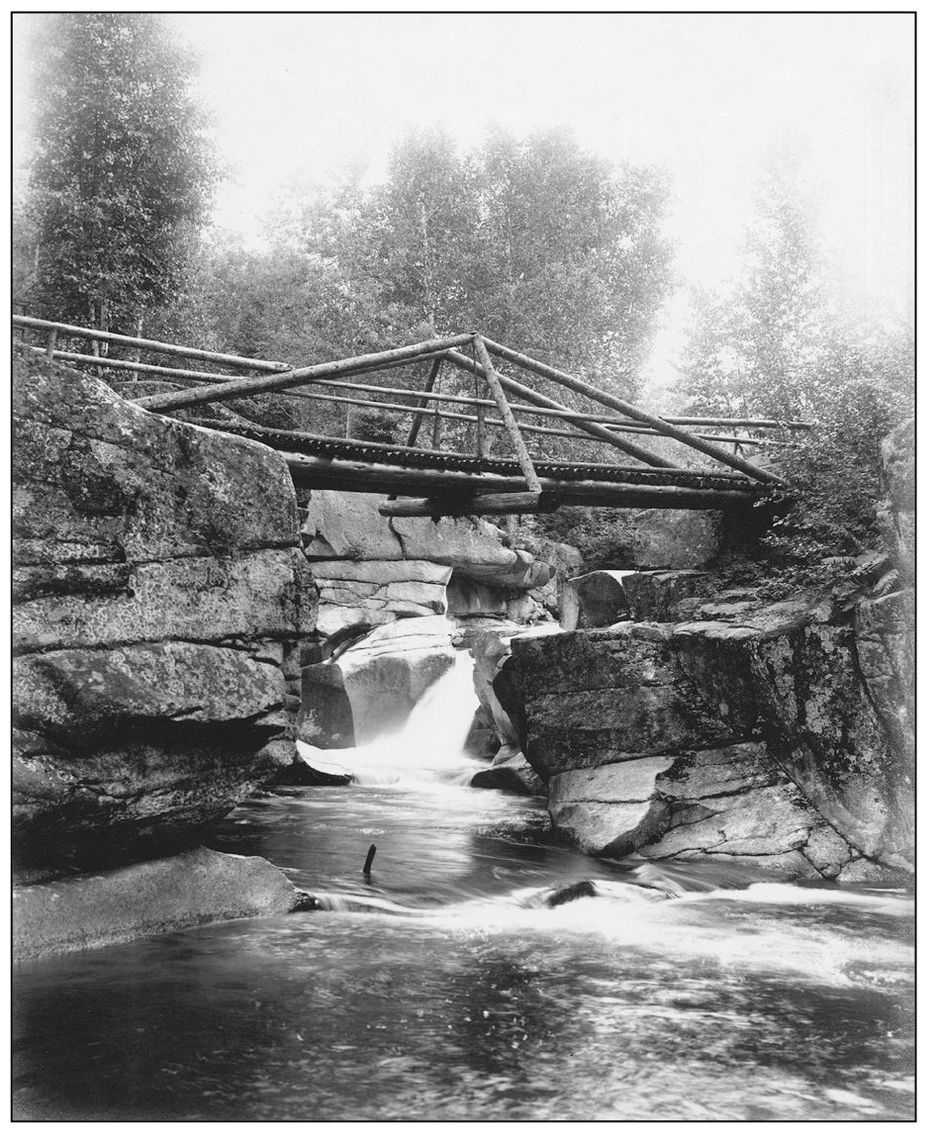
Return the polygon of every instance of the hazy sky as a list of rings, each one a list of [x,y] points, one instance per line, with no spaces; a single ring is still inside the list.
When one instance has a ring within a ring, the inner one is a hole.
[[[871,292],[900,315],[907,315],[912,254],[912,17],[898,14],[710,15],[356,15],[177,14],[167,19],[202,54],[201,92],[216,121],[221,148],[237,174],[219,195],[218,222],[254,238],[259,220],[282,181],[299,170],[324,180],[348,164],[359,163],[378,179],[390,148],[410,129],[441,126],[463,146],[476,144],[492,124],[520,133],[567,124],[583,147],[610,159],[665,166],[673,176],[669,232],[677,243],[677,270],[688,280],[712,285],[736,269],[736,252],[751,213],[752,193],[766,149],[787,137],[806,148],[820,206],[821,230],[845,282]],[[686,299],[679,295],[671,307],[652,370],[662,379],[678,346]]]

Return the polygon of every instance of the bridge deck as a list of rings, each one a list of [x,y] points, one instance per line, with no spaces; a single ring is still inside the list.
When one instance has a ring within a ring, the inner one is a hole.
[[[408,468],[516,478],[523,476],[519,462],[513,459],[490,457],[482,458],[464,453],[441,453],[426,449],[358,440],[353,440],[223,421],[198,419],[200,425],[263,443],[277,450],[295,455],[369,463],[381,463]],[[669,486],[716,490],[752,492],[758,488],[747,477],[714,470],[637,467],[629,465],[579,463],[547,459],[534,459],[537,472],[544,477],[569,481],[594,480],[640,486]]]
[[[342,439],[224,421],[198,419],[202,425],[260,442],[282,452],[298,487],[430,496],[425,508],[447,513],[472,513],[482,505],[477,496],[507,496],[502,513],[530,507],[521,496],[527,487],[519,461],[502,458],[481,458],[467,454],[445,453],[395,445]],[[764,489],[742,475],[711,470],[660,468],[538,460],[534,463],[544,492],[534,508],[546,512],[564,504],[697,509],[723,509],[750,503]],[[492,513],[497,512],[498,503],[491,499],[484,500]]]

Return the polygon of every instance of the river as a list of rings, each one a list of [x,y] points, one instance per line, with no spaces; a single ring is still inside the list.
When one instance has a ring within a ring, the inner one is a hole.
[[[16,970],[13,1025],[14,1088],[21,1118],[53,1120],[478,1120],[901,1120],[913,1117],[913,902],[903,889],[786,884],[720,864],[611,862],[579,855],[550,839],[544,802],[467,786],[476,764],[457,749],[473,701],[461,668],[444,678],[401,733],[359,750],[330,754],[347,762],[360,780],[347,787],[290,789],[246,802],[216,828],[210,845],[232,853],[264,855],[328,908],[276,918],[219,923],[125,945],[26,964]],[[588,879],[597,893],[551,908],[543,903],[552,890]],[[369,878],[361,870],[370,843],[378,848]]]

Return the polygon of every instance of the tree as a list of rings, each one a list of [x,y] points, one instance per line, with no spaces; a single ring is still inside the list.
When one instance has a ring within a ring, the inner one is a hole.
[[[217,170],[205,132],[205,122],[191,91],[195,59],[171,40],[158,15],[130,13],[65,14],[56,15],[42,38],[35,90],[38,111],[26,209],[34,227],[36,273],[29,297],[49,317],[107,328],[136,328],[144,310],[167,303],[180,284],[185,270],[185,251],[206,216]]]
[[[812,231],[799,159],[788,151],[770,157],[759,195],[757,217],[746,238],[743,272],[739,284],[723,296],[698,291],[694,300],[694,318],[682,364],[681,387],[689,413],[772,417],[791,421],[806,414],[815,393],[811,385],[822,353],[823,338],[831,320],[821,285],[820,262]]]
[[[305,208],[288,207],[291,225],[277,224],[278,237],[302,248],[331,272],[347,292],[366,298],[372,312],[368,323],[381,344],[476,328],[557,364],[587,375],[631,395],[650,346],[659,308],[671,285],[670,250],[660,231],[666,195],[666,183],[656,171],[612,166],[584,153],[567,135],[554,131],[520,141],[506,134],[492,134],[480,148],[462,155],[443,133],[408,137],[393,153],[385,182],[364,192],[346,184],[327,197],[319,191],[309,192]]]
[[[911,331],[851,319],[829,303],[798,164],[787,155],[771,161],[760,199],[759,216],[747,239],[744,273],[740,283],[723,294],[696,292],[693,320],[682,365],[681,392],[686,413],[811,420],[813,427],[796,448],[772,456],[778,471],[794,491],[766,535],[767,545],[784,558],[809,563],[830,555],[850,555],[875,542],[876,500],[881,477],[881,441],[886,434],[912,412],[913,340]]]
[[[263,254],[247,254],[254,282],[266,281],[281,298],[254,327],[262,327],[265,349],[286,360],[320,359],[458,331],[479,330],[628,396],[635,393],[660,306],[670,287],[670,248],[660,233],[667,186],[656,171],[611,166],[583,152],[566,134],[552,132],[521,140],[493,133],[481,147],[464,154],[441,132],[408,137],[394,150],[384,182],[364,190],[351,178],[328,189],[307,185],[283,199],[270,227],[276,241],[268,269]],[[300,312],[287,330],[281,315],[292,308],[281,281],[286,264],[296,265],[297,250],[306,260],[303,288],[292,282],[291,296],[303,296],[304,324]],[[444,437],[458,446],[470,445],[466,431],[447,422]],[[415,385],[425,374],[415,367],[409,377],[394,372],[393,385]],[[446,381],[473,392],[475,382],[464,377]],[[575,407],[582,399],[563,389],[558,396]]]

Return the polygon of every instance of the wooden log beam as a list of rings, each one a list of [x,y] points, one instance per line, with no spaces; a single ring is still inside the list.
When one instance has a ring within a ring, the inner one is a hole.
[[[585,432],[638,460],[656,468],[676,468],[677,464],[668,461],[634,444],[627,442],[611,431],[590,420],[582,421],[565,406],[498,372],[497,376],[504,388],[518,395],[537,406],[549,408],[560,413],[560,418],[568,418],[569,415],[576,416],[573,421]],[[454,350],[448,350],[446,357],[463,370],[477,374],[477,367],[469,358]]]
[[[333,380],[318,380],[318,384],[333,388],[365,391],[391,395],[412,397],[418,394],[420,403],[424,401],[482,406],[488,410],[498,407],[493,399],[481,399],[477,397],[423,390],[420,394],[413,389]],[[587,421],[610,427],[618,426],[639,429],[639,433],[658,434],[655,430],[627,416],[603,416],[597,419],[594,414],[576,412],[566,409],[559,411],[544,407],[533,408],[524,404],[508,403],[512,411],[533,414],[547,418],[562,418],[570,421]],[[806,423],[784,423],[780,421],[770,420],[666,416],[667,423],[700,426],[723,426],[803,430],[810,430],[813,425]],[[425,358],[432,359],[438,354],[429,354]]]
[[[431,497],[472,497],[477,494],[527,492],[524,478],[487,474],[479,475],[352,460],[324,459],[281,451],[297,486],[304,488],[379,492],[385,494],[407,494]],[[752,501],[752,491],[630,485],[592,480],[570,482],[549,478],[541,478],[542,493],[556,496],[559,504],[686,509],[723,509]]]
[[[696,435],[642,410],[627,402],[619,399],[584,381],[546,365],[532,358],[485,338],[486,345],[490,351],[502,358],[586,396],[598,403],[611,408],[655,428],[660,434],[668,436],[706,454],[720,462],[744,473],[762,483],[782,484],[783,480],[713,443],[702,440]]]
[[[796,448],[802,445],[792,441],[758,437],[719,435],[704,433],[698,437],[716,442],[764,447]],[[558,428],[545,427],[525,422],[521,425],[524,431],[536,434],[563,437],[577,440],[581,442],[594,442],[589,436],[579,431],[569,431]],[[622,434],[649,435],[660,438],[659,434],[652,428],[636,426],[616,426],[611,429]],[[495,427],[500,426],[501,420],[487,420]]]
[[[373,408],[378,407],[388,411],[413,412],[411,405],[392,403],[382,403],[349,397],[333,397],[323,393],[303,393],[289,392],[290,397],[337,404]],[[748,437],[713,436],[703,435],[699,437],[722,442],[743,444],[748,446],[792,448],[799,445],[789,441]],[[592,437],[581,432],[539,426],[531,423],[523,423],[522,428],[525,432],[536,435],[545,435],[570,439],[585,443],[594,443]],[[439,418],[474,424],[475,417],[465,414],[436,410],[427,413]],[[301,431],[285,433],[294,438],[314,442],[319,440],[327,442],[331,437]],[[434,438],[433,447],[415,447],[408,441],[406,447],[415,451],[435,451],[441,454],[452,454],[453,452],[439,450],[438,439]],[[614,428],[623,433],[656,435],[651,428]],[[500,431],[505,429],[505,425],[501,419],[485,418],[486,427]],[[203,425],[224,431],[226,422],[206,420]],[[373,441],[359,440],[364,445],[373,446]],[[346,432],[344,438],[352,441]],[[250,422],[241,418],[242,423]]]
[[[220,373],[207,373],[161,365],[156,365],[110,357],[103,358],[70,351],[56,350],[54,356],[56,360],[78,363],[90,363],[96,366],[163,376],[179,380],[192,380],[200,382],[224,382],[237,378]],[[27,350],[36,353],[43,354],[44,350],[35,346],[27,345]]]
[[[531,492],[538,495],[542,491],[542,486],[536,473],[521,433],[509,405],[486,348],[482,337],[476,336],[473,342],[477,356],[504,422],[520,466]]]
[[[465,498],[456,496],[389,501],[378,506],[378,512],[384,517],[462,517],[486,514],[495,515],[514,515],[520,513],[551,513],[558,509],[559,503],[555,496],[545,495],[540,492],[517,492],[496,494],[480,494]]]
[[[200,404],[288,389],[321,379],[354,374],[364,371],[411,362],[430,353],[443,352],[451,348],[462,346],[471,340],[471,333],[458,336],[431,340],[375,353],[370,353],[293,370],[270,377],[243,378],[199,388],[144,397],[135,401],[140,406],[153,411],[167,411]]]
[[[289,391],[289,397],[318,402],[367,407],[381,407],[389,411],[412,413],[413,405],[407,404],[359,399],[320,392]],[[789,441],[703,434],[699,438],[720,442],[760,446],[794,447],[798,445]],[[581,431],[570,431],[517,421],[524,432],[549,435],[592,443],[592,438]],[[612,420],[602,420],[597,423],[619,434],[660,436],[653,428],[637,425],[619,426]],[[437,405],[430,414],[439,418],[475,424],[476,416],[441,410]],[[408,389],[387,389],[372,385],[342,384],[341,388],[360,389],[388,394],[398,390],[407,395],[414,394]],[[536,415],[547,414],[547,410],[511,403],[512,408],[520,413]],[[500,430],[506,429],[504,420],[485,417],[485,426]],[[573,414],[569,416],[573,426],[586,417]],[[457,401],[461,403],[475,403],[472,397],[464,397]],[[494,402],[484,400],[485,407],[495,407]],[[433,447],[439,446],[436,438]]]
[[[103,342],[121,344],[166,354],[221,363],[264,372],[286,372],[291,366],[286,363],[260,360],[124,335],[82,326],[76,326],[24,316],[13,316],[13,326],[46,331],[56,329],[60,336],[89,339],[94,343]]]
[[[56,360],[78,363],[87,363],[114,369],[148,373],[173,379],[206,382],[225,382],[239,378],[228,374],[203,372],[110,357],[103,364],[101,356],[56,349],[53,354]],[[508,403],[511,411],[551,418],[593,422],[601,426],[626,429],[623,433],[640,434],[659,434],[656,430],[626,416],[609,416],[596,419],[593,415],[569,410],[559,411],[545,407],[535,409],[524,404]],[[769,419],[749,419],[734,417],[690,417],[668,416],[664,418],[669,424],[698,426],[717,426],[802,431],[811,430],[813,425],[806,422],[786,422]],[[425,390],[420,394],[418,406],[425,408],[427,401],[482,406],[489,409],[497,408],[496,401]],[[412,389],[339,381],[315,380],[324,386],[390,395],[411,396],[415,394]],[[37,355],[47,355],[47,348],[22,343],[23,348]],[[413,357],[407,364],[417,363],[424,359],[439,360],[441,353],[428,353],[422,357]],[[735,442],[734,437],[701,435],[714,441]],[[359,369],[359,374],[382,370],[386,365]],[[313,393],[290,391],[290,397],[302,397]],[[242,358],[244,362],[253,365],[260,362]],[[524,424],[524,429],[531,429],[530,425]],[[498,422],[488,419],[489,424]]]
[[[430,401],[426,398],[422,398],[417,404],[417,409],[407,440],[407,446],[411,447],[415,446],[422,420],[425,414],[425,410]],[[424,393],[431,393],[443,364],[443,359],[440,355],[433,358],[428,376],[424,386]]]

